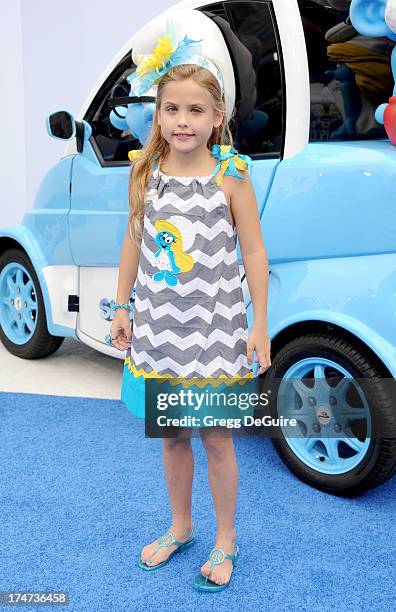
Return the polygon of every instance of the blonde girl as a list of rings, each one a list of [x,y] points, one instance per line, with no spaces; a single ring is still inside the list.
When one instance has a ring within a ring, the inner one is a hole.
[[[194,64],[185,63],[171,68],[159,81],[152,129],[148,140],[139,152],[130,152],[132,162],[129,184],[130,213],[121,253],[117,297],[117,303],[127,303],[136,280],[137,294],[133,332],[133,343],[128,311],[117,309],[110,332],[114,347],[127,351],[128,375],[134,381],[166,371],[162,362],[155,362],[158,337],[173,337],[193,321],[176,305],[193,295],[201,300],[190,306],[201,319],[196,328],[199,339],[207,337],[211,341],[199,353],[202,358],[211,356],[217,331],[219,340],[228,332],[241,352],[229,360],[241,364],[236,377],[248,376],[247,362],[252,362],[255,350],[262,374],[270,365],[270,342],[267,330],[268,261],[262,237],[255,194],[247,168],[247,156],[237,155],[226,116],[225,102],[218,81],[210,70]],[[198,430],[207,456],[209,482],[215,508],[217,525],[214,547],[195,580],[195,587],[202,590],[220,590],[229,583],[237,553],[235,519],[238,479],[238,470],[231,431],[215,426]],[[139,554],[137,563],[142,570],[158,569],[170,560],[173,553],[188,547],[194,542],[191,500],[194,463],[191,441],[191,429],[185,429],[182,436],[163,439],[163,462],[172,513],[172,523],[164,536],[145,545]],[[208,277],[220,265],[227,264],[237,274],[235,251],[236,232],[239,240],[254,311],[253,325],[247,339],[246,317],[240,285],[231,293],[228,283],[237,282],[236,276],[228,281],[220,276],[222,298],[235,294],[241,303],[232,305],[238,315],[229,318],[223,313],[232,309],[218,301],[221,294],[210,296]],[[157,282],[153,277],[152,259],[162,238],[164,250],[176,238],[174,250],[178,284],[170,287],[162,276]],[[180,316],[180,326],[169,330],[169,320],[158,333],[154,326],[162,311],[161,295],[170,295],[163,317]],[[184,214],[194,231],[186,237],[202,247],[198,249],[184,247],[178,218]],[[140,330],[138,319],[145,306],[145,322],[150,313],[154,331],[149,340]],[[162,219],[160,210],[166,210],[169,216],[164,221],[169,224],[155,243],[155,220]],[[203,309],[211,298],[221,330],[209,323],[209,316]],[[222,255],[214,266],[208,263],[212,256],[209,250],[224,239]],[[213,356],[226,372],[228,352],[226,346],[221,355]],[[140,394],[136,389],[128,398],[132,412]],[[148,355],[149,362],[144,367],[132,360],[140,355]],[[142,262],[146,262],[146,273],[140,274]],[[180,345],[173,350],[181,350],[184,340],[180,336]],[[209,241],[202,229],[206,222]],[[203,272],[199,284],[195,275]],[[199,210],[199,220],[191,216]],[[187,293],[189,287],[194,287],[193,293]],[[159,199],[156,188],[162,191]],[[221,232],[213,234],[218,226]]]

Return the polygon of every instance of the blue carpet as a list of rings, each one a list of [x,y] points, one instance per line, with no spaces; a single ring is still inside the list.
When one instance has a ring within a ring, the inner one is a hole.
[[[51,609],[85,612],[159,611],[306,610],[383,611],[394,608],[395,588],[395,559],[396,479],[356,499],[337,498],[303,484],[287,470],[276,454],[269,439],[240,437],[235,439],[239,468],[239,491],[236,527],[239,535],[240,557],[229,587],[220,593],[199,593],[193,590],[192,581],[214,544],[215,517],[207,481],[205,453],[199,439],[193,438],[195,469],[193,492],[194,521],[197,538],[195,546],[172,559],[168,565],[155,572],[144,572],[135,566],[135,558],[141,547],[165,532],[171,519],[162,465],[162,440],[145,439],[142,421],[131,415],[120,401],[24,394],[0,393],[1,453],[1,590],[67,590],[70,594],[70,606]],[[29,605],[28,610],[44,610]]]

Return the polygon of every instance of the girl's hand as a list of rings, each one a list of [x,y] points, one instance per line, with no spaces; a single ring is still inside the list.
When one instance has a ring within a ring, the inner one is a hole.
[[[110,336],[112,344],[114,347],[120,350],[127,350],[131,344],[132,333],[131,328],[131,322],[129,318],[129,311],[122,309],[116,309],[114,317],[110,329]]]
[[[256,328],[253,326],[252,330],[248,337],[247,344],[247,357],[250,364],[253,360],[253,351],[255,350],[257,358],[255,363],[259,363],[261,367],[258,369],[257,375],[261,374],[271,366],[270,350],[271,344],[266,328]]]

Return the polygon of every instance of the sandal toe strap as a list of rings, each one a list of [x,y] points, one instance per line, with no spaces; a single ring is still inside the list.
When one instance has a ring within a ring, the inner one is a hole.
[[[176,543],[176,541],[173,535],[169,530],[165,534],[160,537],[158,541],[159,543],[159,547],[168,547],[175,543]]]
[[[159,543],[155,551],[162,547],[169,547],[173,545],[175,545],[179,546],[185,543],[190,540],[193,536],[193,531],[192,529],[188,537],[183,541],[176,540],[171,532],[171,531],[168,530],[164,535],[160,537],[158,541]]]
[[[209,556],[209,560],[211,563],[211,569],[216,565],[221,564],[226,558],[235,561],[237,555],[239,550],[238,544],[234,544],[234,554],[228,554],[220,547],[212,549],[212,550]]]

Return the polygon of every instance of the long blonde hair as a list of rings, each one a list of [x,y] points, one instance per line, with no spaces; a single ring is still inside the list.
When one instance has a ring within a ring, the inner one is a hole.
[[[129,207],[129,231],[131,238],[137,245],[141,243],[144,214],[144,209],[147,181],[149,176],[153,170],[155,160],[159,165],[167,156],[170,150],[169,143],[162,137],[161,130],[157,119],[164,88],[167,83],[191,78],[208,92],[212,99],[214,109],[224,113],[222,123],[217,128],[213,127],[212,133],[207,144],[210,150],[214,144],[224,144],[233,146],[233,140],[229,123],[226,117],[226,110],[224,98],[221,94],[219,83],[214,75],[207,69],[194,64],[183,64],[172,68],[159,80],[156,99],[156,106],[154,114],[152,128],[148,140],[140,151],[139,157],[132,162],[129,177],[128,191]]]

